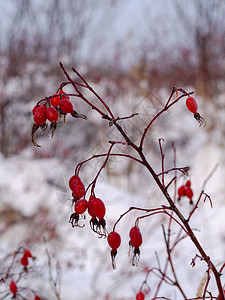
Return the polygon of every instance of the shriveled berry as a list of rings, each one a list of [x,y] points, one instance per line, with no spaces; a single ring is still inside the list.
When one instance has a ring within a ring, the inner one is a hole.
[[[52,106],[55,107],[59,106],[60,98],[58,94],[56,94],[52,95],[56,97],[51,98],[51,100],[50,101]]]
[[[117,250],[119,247],[121,243],[121,239],[120,235],[116,232],[112,231],[114,232],[110,232],[107,238],[107,240],[109,245],[112,249],[113,250]]]
[[[139,292],[136,296],[136,300],[144,300],[145,298],[145,296],[143,292]]]
[[[103,219],[105,215],[106,211],[105,206],[102,200],[98,198],[94,198],[91,203],[91,206],[96,217],[100,219]]]
[[[186,100],[186,105],[189,111],[195,114],[196,112],[197,114],[198,107],[197,103],[194,97],[188,97]]]
[[[139,248],[141,246],[142,242],[142,236],[140,231],[138,227],[137,226],[133,226],[135,227],[131,228],[130,233],[130,241],[131,245],[135,248]]]
[[[26,255],[24,255],[21,259],[21,264],[25,267],[29,266],[28,265],[28,259]]]
[[[78,214],[82,214],[86,211],[88,204],[87,200],[83,199],[78,200],[75,204],[75,208],[74,208],[76,213]]]
[[[16,296],[17,291],[17,287],[14,281],[11,281],[10,286],[10,290],[14,296],[15,294]]]
[[[41,125],[45,123],[47,119],[46,109],[47,109],[46,105],[41,105],[36,111],[34,115],[34,123],[38,125]]]
[[[58,118],[58,113],[56,109],[52,107],[48,107],[46,110],[47,119],[51,122],[57,122]]]
[[[65,100],[60,100],[59,105],[61,109],[64,113],[72,113],[73,111],[73,107],[72,103],[68,100],[64,99]]]

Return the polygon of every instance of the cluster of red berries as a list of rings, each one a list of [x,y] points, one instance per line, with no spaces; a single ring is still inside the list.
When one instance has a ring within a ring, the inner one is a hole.
[[[130,241],[129,240],[129,245],[133,252],[132,265],[137,265],[138,262],[140,257],[140,251],[139,247],[141,246],[142,242],[142,236],[140,230],[138,226],[133,226],[135,227],[132,227],[129,233]],[[113,231],[109,233],[107,239],[108,243],[112,250],[111,251],[112,265],[114,269],[115,267],[115,257],[117,254],[117,250],[119,247],[121,243],[121,238],[119,234],[117,232]]]
[[[74,213],[70,217],[69,221],[72,225],[72,227],[76,226],[83,227],[78,224],[79,220],[83,218],[86,210],[87,210],[89,215],[91,216],[90,225],[93,231],[101,235],[105,236],[106,232],[105,228],[106,224],[104,217],[106,212],[105,204],[102,200],[98,198],[93,195],[90,195],[88,202],[85,198],[85,187],[79,176],[73,175],[69,181],[69,186],[71,190],[74,204]]]
[[[90,221],[90,225],[93,231],[97,233],[101,236],[107,237],[108,243],[112,250],[111,251],[112,265],[115,269],[115,257],[117,254],[117,250],[121,243],[121,238],[119,234],[114,231],[110,232],[107,236],[105,217],[106,209],[104,202],[100,199],[91,194],[88,201],[84,198],[86,193],[84,184],[78,175],[73,175],[69,180],[69,187],[72,192],[73,201],[74,205],[74,213],[71,214],[69,222],[72,224],[72,227],[84,227],[79,224],[79,219],[85,218],[83,214],[87,211],[91,217]],[[137,265],[140,257],[140,247],[142,243],[142,236],[140,230],[138,226],[131,227],[129,234],[130,239],[129,244],[131,250],[132,248],[133,254],[132,265]]]
[[[72,117],[79,118],[88,119],[84,114],[79,114],[73,109],[73,105],[70,100],[69,96],[61,89],[60,91],[52,96],[39,101],[32,110],[34,123],[33,125],[31,134],[32,138],[32,142],[35,147],[41,147],[34,141],[34,133],[40,128],[45,131],[47,127],[47,119],[50,123],[50,130],[52,130],[52,137],[57,126],[57,122],[60,117],[64,117],[64,124],[65,122],[65,117],[69,112]]]
[[[20,261],[21,263],[21,265],[23,265],[25,269],[26,269],[29,263],[28,261],[28,257],[29,258],[35,259],[34,258],[31,253],[30,250],[26,249],[24,249],[23,252],[23,256]],[[12,280],[9,287],[12,294],[13,294],[13,298],[17,298],[16,297],[18,290],[17,286],[15,282],[15,281]],[[41,300],[41,298],[39,296],[35,295],[35,300]]]
[[[190,204],[193,204],[193,199],[192,201],[193,193],[193,192],[191,188],[191,182],[189,179],[184,186],[183,184],[178,190],[178,199],[179,201],[182,197],[187,196],[185,197],[189,198],[190,202]]]
[[[194,118],[200,123],[200,127],[203,123],[205,127],[206,126],[206,122],[205,121],[200,115],[198,112],[198,107],[196,99],[193,97],[188,97],[186,100],[186,106],[190,112],[192,112],[194,114]]]
[[[37,104],[33,109],[33,115],[34,123],[38,126],[43,125],[48,120],[52,123],[56,123],[58,120],[59,115],[64,115],[68,113],[72,113],[73,111],[73,105],[70,100],[68,96],[66,95],[65,94],[63,90],[60,90],[58,94],[54,94],[50,100],[43,100],[44,104]]]

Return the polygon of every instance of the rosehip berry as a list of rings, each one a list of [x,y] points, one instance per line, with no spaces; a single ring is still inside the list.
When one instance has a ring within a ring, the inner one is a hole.
[[[75,212],[78,214],[82,214],[86,211],[88,204],[87,200],[83,199],[78,200],[75,204]]]
[[[69,100],[69,96],[61,96],[60,99],[63,100]],[[59,93],[59,95],[62,95],[67,94],[62,90],[60,90]]]
[[[17,291],[17,287],[14,281],[11,281],[10,286],[10,290],[14,296],[15,294],[16,296]]]
[[[24,249],[23,254],[24,252],[24,256],[28,257],[32,257],[32,256],[31,252],[27,249]]]
[[[21,264],[25,267],[29,266],[28,265],[28,260],[27,256],[24,255],[21,259]]]
[[[72,191],[75,184],[77,181],[77,180],[81,180],[80,179],[77,175],[73,175],[69,180],[69,186]]]
[[[185,187],[183,184],[178,190],[178,195],[179,199],[183,196],[185,196]]]
[[[185,191],[185,195],[191,200],[193,196],[193,192],[191,188],[190,187],[186,187]]]
[[[52,95],[56,97],[51,98],[51,100],[50,101],[52,106],[55,107],[59,106],[60,98],[58,94],[56,94]]]
[[[114,232],[109,233],[109,236],[108,234],[107,240],[109,245],[112,249],[113,250],[117,250],[119,247],[121,243],[121,239],[120,235],[116,232],[112,231]]]
[[[103,219],[105,215],[106,210],[105,207],[105,206],[102,200],[98,198],[94,198],[91,202],[91,206],[96,217],[100,219]]]
[[[192,181],[188,180],[185,185],[188,187],[192,186],[191,185],[191,182]]]
[[[188,97],[186,100],[186,105],[189,111],[193,113],[194,114],[196,114],[198,109],[198,106],[196,101],[194,97]]]
[[[92,203],[92,202],[95,197],[92,195],[90,195],[88,203],[88,212],[90,216],[95,218],[96,216],[93,210]]]
[[[85,193],[85,189],[84,185],[79,178],[75,184],[72,191],[73,193],[73,195],[77,201],[79,199],[83,197],[84,197]]]
[[[48,107],[46,110],[47,119],[51,122],[57,122],[58,118],[58,113],[56,109],[52,107]]]
[[[145,296],[143,292],[139,292],[136,296],[136,300],[144,300],[145,298]]]
[[[40,106],[41,105],[35,105],[32,111],[33,115],[34,115],[37,110]]]
[[[41,105],[36,111],[34,115],[34,121],[37,125],[41,125],[45,123],[47,119],[46,109],[47,109],[46,105]]]
[[[68,100],[64,99],[65,100],[60,100],[59,105],[61,109],[64,113],[72,113],[73,111],[73,107],[72,103]]]
[[[36,295],[35,298],[35,300],[41,300],[41,298],[40,297]]]
[[[141,246],[142,242],[142,236],[140,231],[138,227],[137,226],[133,226],[135,227],[131,228],[130,233],[130,239],[131,239],[130,241],[131,245],[135,248],[139,248]]]

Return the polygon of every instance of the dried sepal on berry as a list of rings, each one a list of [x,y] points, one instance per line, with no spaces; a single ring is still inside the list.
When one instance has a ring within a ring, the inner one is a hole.
[[[34,136],[35,132],[39,129],[39,126],[37,124],[33,124],[31,132],[31,136],[32,142],[35,147],[42,147],[35,141]]]
[[[194,117],[199,123],[200,124],[199,127],[203,125],[205,127],[207,124],[203,117],[201,117],[201,116],[198,112],[194,114]]]
[[[82,228],[86,225],[82,224],[84,225],[81,225],[78,223],[80,219],[84,218],[83,219],[86,217],[83,215],[81,215],[76,213],[72,213],[69,220],[69,223],[71,223],[72,227],[78,227]]]
[[[75,118],[81,118],[87,120],[87,116],[83,114],[80,114],[74,110],[71,112],[71,116]]]

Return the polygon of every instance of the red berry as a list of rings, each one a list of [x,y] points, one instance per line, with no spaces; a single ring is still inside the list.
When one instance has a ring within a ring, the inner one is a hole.
[[[81,180],[80,179],[77,175],[73,175],[69,180],[69,186],[72,191],[73,189],[73,188],[77,180]]]
[[[35,300],[41,300],[41,298],[40,297],[36,295],[35,298]]]
[[[15,294],[16,296],[17,291],[17,287],[14,281],[11,281],[10,286],[10,290],[14,296]]]
[[[59,94],[56,94],[52,95],[56,97],[51,98],[51,100],[50,101],[52,106],[55,107],[59,106],[60,98],[58,95]]]
[[[58,113],[56,109],[52,107],[48,107],[46,111],[46,113],[47,117],[50,122],[57,122],[58,118]]]
[[[46,105],[41,105],[36,111],[34,115],[34,121],[37,125],[41,125],[45,123],[47,119],[46,109],[47,109]]]
[[[33,115],[34,115],[37,110],[40,106],[41,105],[35,105],[32,111]]]
[[[73,195],[77,200],[83,197],[84,197],[85,193],[85,189],[84,185],[80,179],[78,180],[77,180],[73,187],[73,191],[72,189]]]
[[[91,217],[96,217],[96,216],[93,210],[92,203],[92,202],[95,197],[92,195],[90,195],[88,203],[88,212]]]
[[[105,214],[106,211],[105,206],[102,200],[98,198],[94,198],[91,203],[91,206],[96,217],[100,219],[103,219],[104,218]]]
[[[185,185],[188,187],[192,186],[191,185],[191,182],[192,181],[188,180]]]
[[[59,105],[61,109],[64,113],[71,113],[73,111],[73,107],[72,103],[68,100],[65,99],[61,100],[60,99]]]
[[[181,197],[186,195],[185,192],[185,187],[183,184],[178,190],[178,197],[181,198]]]
[[[24,256],[28,257],[32,257],[32,256],[31,252],[27,249],[23,249],[25,250],[22,252],[24,252]]]
[[[145,298],[145,296],[143,292],[139,292],[136,296],[136,300],[144,300]]]
[[[137,226],[133,226],[135,227],[131,228],[130,233],[130,239],[131,239],[130,241],[131,245],[135,248],[139,248],[141,246],[142,242],[142,236],[140,231],[138,227]]]
[[[28,259],[26,255],[24,255],[21,259],[21,263],[25,268],[28,264]]]
[[[193,192],[191,188],[190,187],[186,187],[185,191],[185,195],[191,200],[193,196]]]
[[[132,227],[129,233],[129,237],[132,238],[132,236],[136,234],[136,233],[141,231],[140,230],[137,226],[133,226],[135,227]]]
[[[78,214],[82,214],[86,211],[88,204],[87,200],[83,199],[78,200],[75,204],[75,212]]]
[[[63,100],[69,100],[69,96],[61,96],[60,99]],[[62,90],[60,90],[59,93],[59,95],[62,95],[67,94]]]
[[[189,111],[190,111],[195,114],[196,113],[197,113],[198,106],[196,101],[194,97],[188,97],[186,100],[186,105]]]
[[[112,249],[113,250],[117,250],[119,247],[121,243],[121,239],[120,235],[116,232],[112,231],[114,232],[109,233],[109,236],[108,234],[107,240],[109,245]]]

